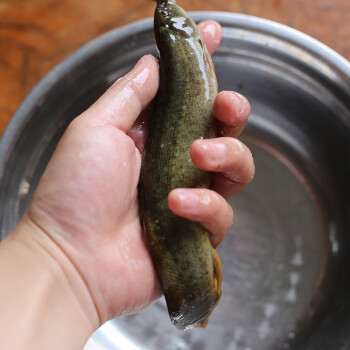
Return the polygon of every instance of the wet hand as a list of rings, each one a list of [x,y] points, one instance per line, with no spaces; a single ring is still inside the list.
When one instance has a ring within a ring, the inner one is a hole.
[[[67,259],[62,269],[72,273],[72,267],[78,277],[84,282],[86,293],[90,297],[98,319],[96,326],[116,316],[141,310],[161,295],[159,283],[146,244],[139,220],[137,187],[141,164],[141,154],[146,136],[150,105],[157,91],[159,77],[157,60],[151,56],[144,56],[131,71],[119,80],[93,105],[69,125],[45,171],[36,191],[32,202],[21,225],[35,226],[42,244],[49,252],[49,256],[55,257],[63,252]],[[212,190],[176,189],[169,194],[169,207],[178,215],[200,222],[211,231],[214,247],[222,240],[232,222],[232,210],[224,198],[236,193],[252,179],[254,172],[254,164],[249,150],[236,138],[244,127],[249,113],[249,104],[245,98],[233,92],[221,92],[216,99],[214,111],[219,123],[219,134],[217,139],[195,141],[191,148],[192,161],[199,167],[214,172]],[[221,28],[216,22],[206,21],[199,26],[209,50],[212,54],[221,40]]]

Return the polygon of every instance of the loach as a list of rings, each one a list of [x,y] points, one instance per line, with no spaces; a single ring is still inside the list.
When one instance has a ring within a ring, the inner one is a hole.
[[[155,267],[162,286],[171,320],[178,330],[184,330],[196,327],[206,327],[210,315],[220,299],[221,293],[222,268],[220,258],[212,246],[209,236],[209,232],[198,223],[179,217],[172,213],[168,207],[167,198],[170,191],[176,188],[208,188],[210,184],[210,173],[199,169],[191,162],[189,151],[191,143],[196,139],[216,136],[216,126],[213,114],[213,105],[217,92],[217,83],[213,63],[195,24],[174,0],[158,0],[154,18],[154,29],[157,47],[159,52],[160,84],[149,128],[149,132],[143,155],[139,189],[141,217]]]

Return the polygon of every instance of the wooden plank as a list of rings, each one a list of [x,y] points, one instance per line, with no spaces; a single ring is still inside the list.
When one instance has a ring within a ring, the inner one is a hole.
[[[36,83],[51,69],[58,63],[88,41],[107,31],[139,19],[152,16],[155,5],[152,0],[106,0],[102,2],[94,0],[0,0],[0,136],[10,118],[18,106]],[[291,26],[316,38],[337,51],[350,60],[350,2],[346,0],[196,0],[189,1],[178,0],[179,4],[189,10],[196,11],[201,10],[238,12],[270,19]]]

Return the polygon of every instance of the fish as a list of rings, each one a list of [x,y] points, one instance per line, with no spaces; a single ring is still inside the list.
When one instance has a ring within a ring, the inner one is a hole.
[[[210,233],[199,223],[175,215],[168,207],[167,199],[170,191],[176,188],[210,188],[211,173],[197,168],[192,162],[190,155],[190,146],[194,140],[216,137],[217,133],[216,121],[213,115],[213,105],[218,91],[218,87],[213,62],[195,23],[182,8],[177,5],[175,0],[158,0],[154,16],[154,33],[159,56],[160,81],[149,126],[149,130],[142,157],[139,187],[140,215],[154,265],[163,290],[171,322],[180,331],[187,330],[196,327],[206,328],[211,314],[221,297],[222,270],[221,259],[210,242]]]

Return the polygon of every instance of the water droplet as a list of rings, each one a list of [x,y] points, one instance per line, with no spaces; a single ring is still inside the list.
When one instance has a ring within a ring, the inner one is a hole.
[[[266,318],[270,318],[275,314],[277,310],[277,306],[275,304],[271,303],[267,303],[264,307],[264,311],[265,315]]]
[[[18,192],[20,196],[23,196],[28,194],[30,187],[30,183],[26,180],[22,180],[22,182],[20,184],[19,190]]]
[[[329,238],[331,245],[332,252],[335,254],[339,252],[339,243],[337,239],[337,230],[336,225],[334,222],[330,222],[329,229]]]
[[[291,272],[289,278],[290,276],[290,283],[292,286],[296,286],[299,282],[300,278],[300,274],[297,272]]]
[[[297,299],[296,291],[295,288],[290,288],[285,295],[285,301],[290,302],[291,302],[291,303],[296,301]]]
[[[299,249],[298,251],[296,251],[295,255],[292,257],[291,262],[294,266],[299,266],[303,265],[303,260],[302,253]]]
[[[271,329],[270,324],[268,320],[264,320],[261,324],[258,329],[259,333],[259,337],[262,339],[263,339],[270,333]]]

